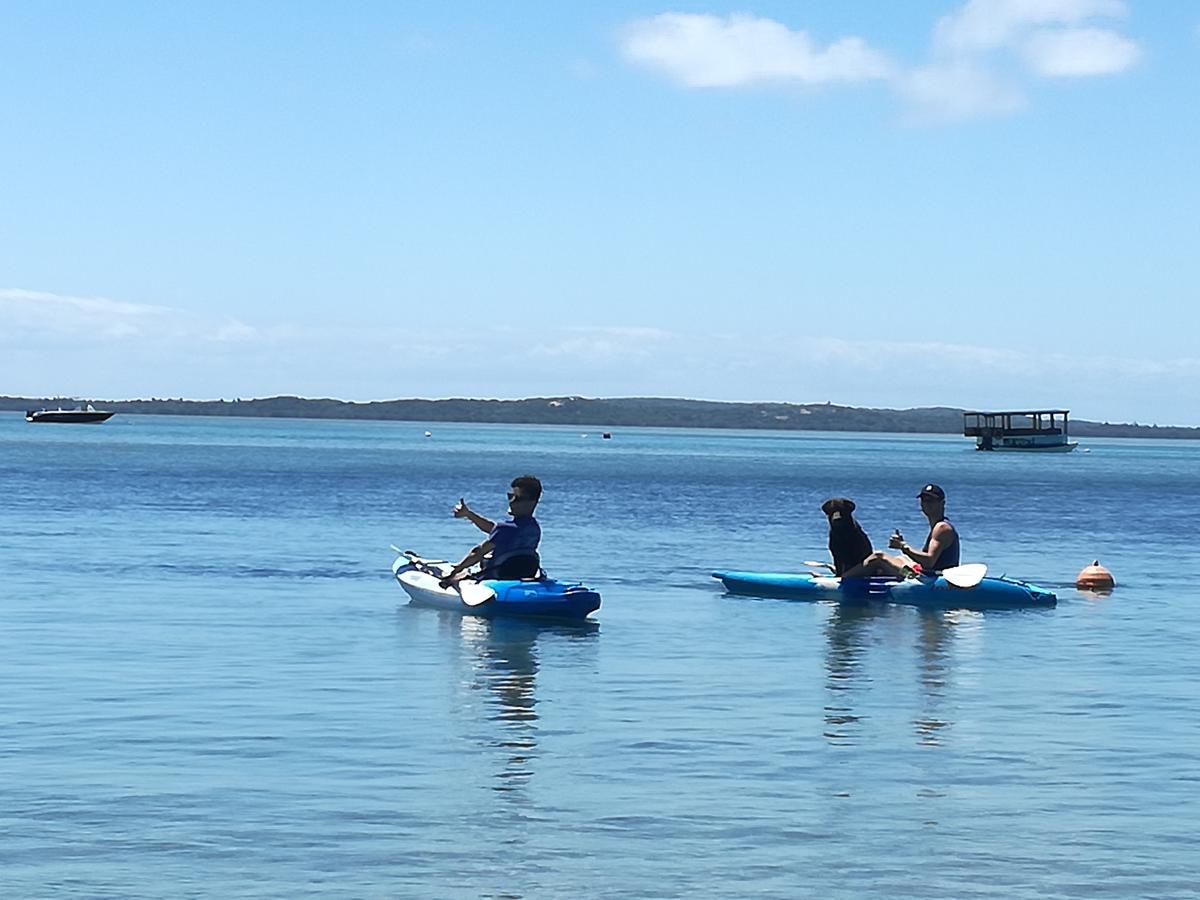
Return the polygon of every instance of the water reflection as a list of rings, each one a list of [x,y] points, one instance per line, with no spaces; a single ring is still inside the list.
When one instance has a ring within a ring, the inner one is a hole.
[[[593,641],[598,634],[599,624],[592,622],[558,624],[498,618],[488,619],[446,613],[456,619],[463,646],[469,650],[468,661],[470,672],[466,685],[470,689],[482,688],[485,692],[486,710],[485,721],[495,724],[486,731],[486,742],[501,751],[501,765],[495,776],[493,790],[520,800],[533,775],[538,748],[537,676],[539,669],[539,641]]]
[[[913,721],[919,744],[926,746],[938,746],[940,732],[951,724],[944,716],[945,697],[951,672],[949,654],[953,625],[948,620],[954,613],[934,610],[920,610],[916,644],[918,650],[917,669],[918,680],[921,687],[920,709]]]
[[[855,743],[853,736],[859,728],[863,718],[854,711],[854,693],[861,688],[865,689],[869,682],[862,670],[862,663],[871,635],[871,622],[885,614],[888,607],[876,605],[835,604],[824,627],[827,646],[825,656],[826,682],[829,698],[825,706],[825,738],[835,745]]]
[[[916,682],[919,689],[912,722],[919,746],[936,747],[944,740],[944,734],[953,724],[948,712],[955,657],[981,635],[983,613],[964,610],[908,610],[888,605],[870,604],[858,605],[841,604],[832,606],[825,627],[826,650],[825,657],[827,700],[824,710],[824,737],[833,745],[852,745],[857,743],[866,719],[860,710],[873,683],[866,666],[869,649],[912,622],[915,628]],[[891,672],[880,686],[885,691],[897,691],[900,674]]]

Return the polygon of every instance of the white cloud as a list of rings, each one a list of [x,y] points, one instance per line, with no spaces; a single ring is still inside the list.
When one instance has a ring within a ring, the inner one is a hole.
[[[934,23],[929,61],[910,67],[900,66],[859,37],[845,37],[819,48],[806,32],[773,20],[741,13],[722,18],[704,14],[667,13],[631,22],[622,32],[621,49],[627,61],[659,71],[671,80],[690,88],[739,87],[762,83],[819,84],[887,81],[919,120],[951,120],[1012,113],[1026,106],[1025,89],[1030,79],[1097,76],[1122,72],[1136,63],[1141,55],[1140,45],[1111,28],[1097,26],[1096,21],[1123,18],[1127,9],[1123,0],[971,0]]]
[[[1125,4],[1119,0],[969,0],[959,10],[940,19],[935,26],[934,35],[935,48],[944,53],[967,53],[1004,47],[1019,39],[1028,29],[1050,25],[1074,25],[1095,18],[1115,18],[1125,15]]]
[[[1140,58],[1140,49],[1136,43],[1111,30],[1091,28],[1055,31],[1040,31],[1030,36],[1020,51],[1026,63],[1035,74],[1047,77],[1084,77],[1119,73],[1131,67]]]
[[[738,13],[725,18],[700,14],[669,13],[633,22],[626,28],[622,47],[627,60],[659,70],[678,82],[689,87],[732,87],[764,82],[792,82],[810,85],[838,82],[856,82],[886,78],[892,69],[888,60],[858,37],[846,37],[820,49],[804,31],[795,31],[774,20]]]
[[[1127,13],[1122,0],[969,0],[964,6],[935,23],[933,43],[934,63],[910,73],[898,80],[898,91],[919,111],[934,118],[964,118],[1013,112],[1025,106],[1022,78],[1003,74],[1002,57],[1007,56],[1024,66],[1026,78],[1071,77],[1078,78],[1118,73],[1131,67],[1141,57],[1139,44],[1111,29],[1092,26],[1093,20],[1120,18]]]

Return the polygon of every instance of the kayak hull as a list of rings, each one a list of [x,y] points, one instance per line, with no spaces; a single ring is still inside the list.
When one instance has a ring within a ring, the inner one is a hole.
[[[822,600],[847,603],[884,602],[931,608],[1000,609],[1056,606],[1057,599],[1054,593],[1038,586],[1005,577],[985,577],[977,585],[967,588],[956,587],[940,577],[920,577],[901,580],[892,577],[841,579],[837,577],[807,574],[723,571],[712,573],[730,594],[797,600],[818,601]]]
[[[443,574],[451,568],[448,563],[423,563],[418,567],[407,557],[399,557],[392,566],[394,577],[409,597],[411,605],[438,609],[482,617],[510,616],[532,618],[584,620],[601,606],[600,594],[579,584],[559,582],[553,579],[485,580],[478,582],[495,592],[494,598],[475,606],[465,604],[458,591],[440,587],[439,575],[431,574],[428,568]]]

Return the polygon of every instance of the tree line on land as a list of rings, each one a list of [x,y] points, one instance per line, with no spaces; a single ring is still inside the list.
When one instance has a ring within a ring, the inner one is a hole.
[[[586,398],[574,396],[508,400],[452,399],[437,400],[409,399],[363,402],[280,396],[271,398],[226,400],[148,399],[92,402],[99,408],[125,414],[189,415],[479,423],[544,424],[602,428],[637,426],[904,433],[961,433],[963,410],[950,407],[899,409],[860,408],[831,404],[751,403],[659,398]],[[1071,419],[1069,429],[1074,437],[1114,436],[1200,439],[1200,428],[1113,423]],[[38,398],[0,397],[0,409],[21,411],[44,408],[74,408],[85,402],[74,398]]]

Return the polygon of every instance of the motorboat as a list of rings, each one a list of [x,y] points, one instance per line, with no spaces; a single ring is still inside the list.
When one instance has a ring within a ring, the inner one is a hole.
[[[103,423],[115,414],[111,411],[98,410],[89,402],[84,407],[75,409],[65,409],[59,408],[51,410],[44,409],[27,411],[25,416],[26,422],[39,423]]]

